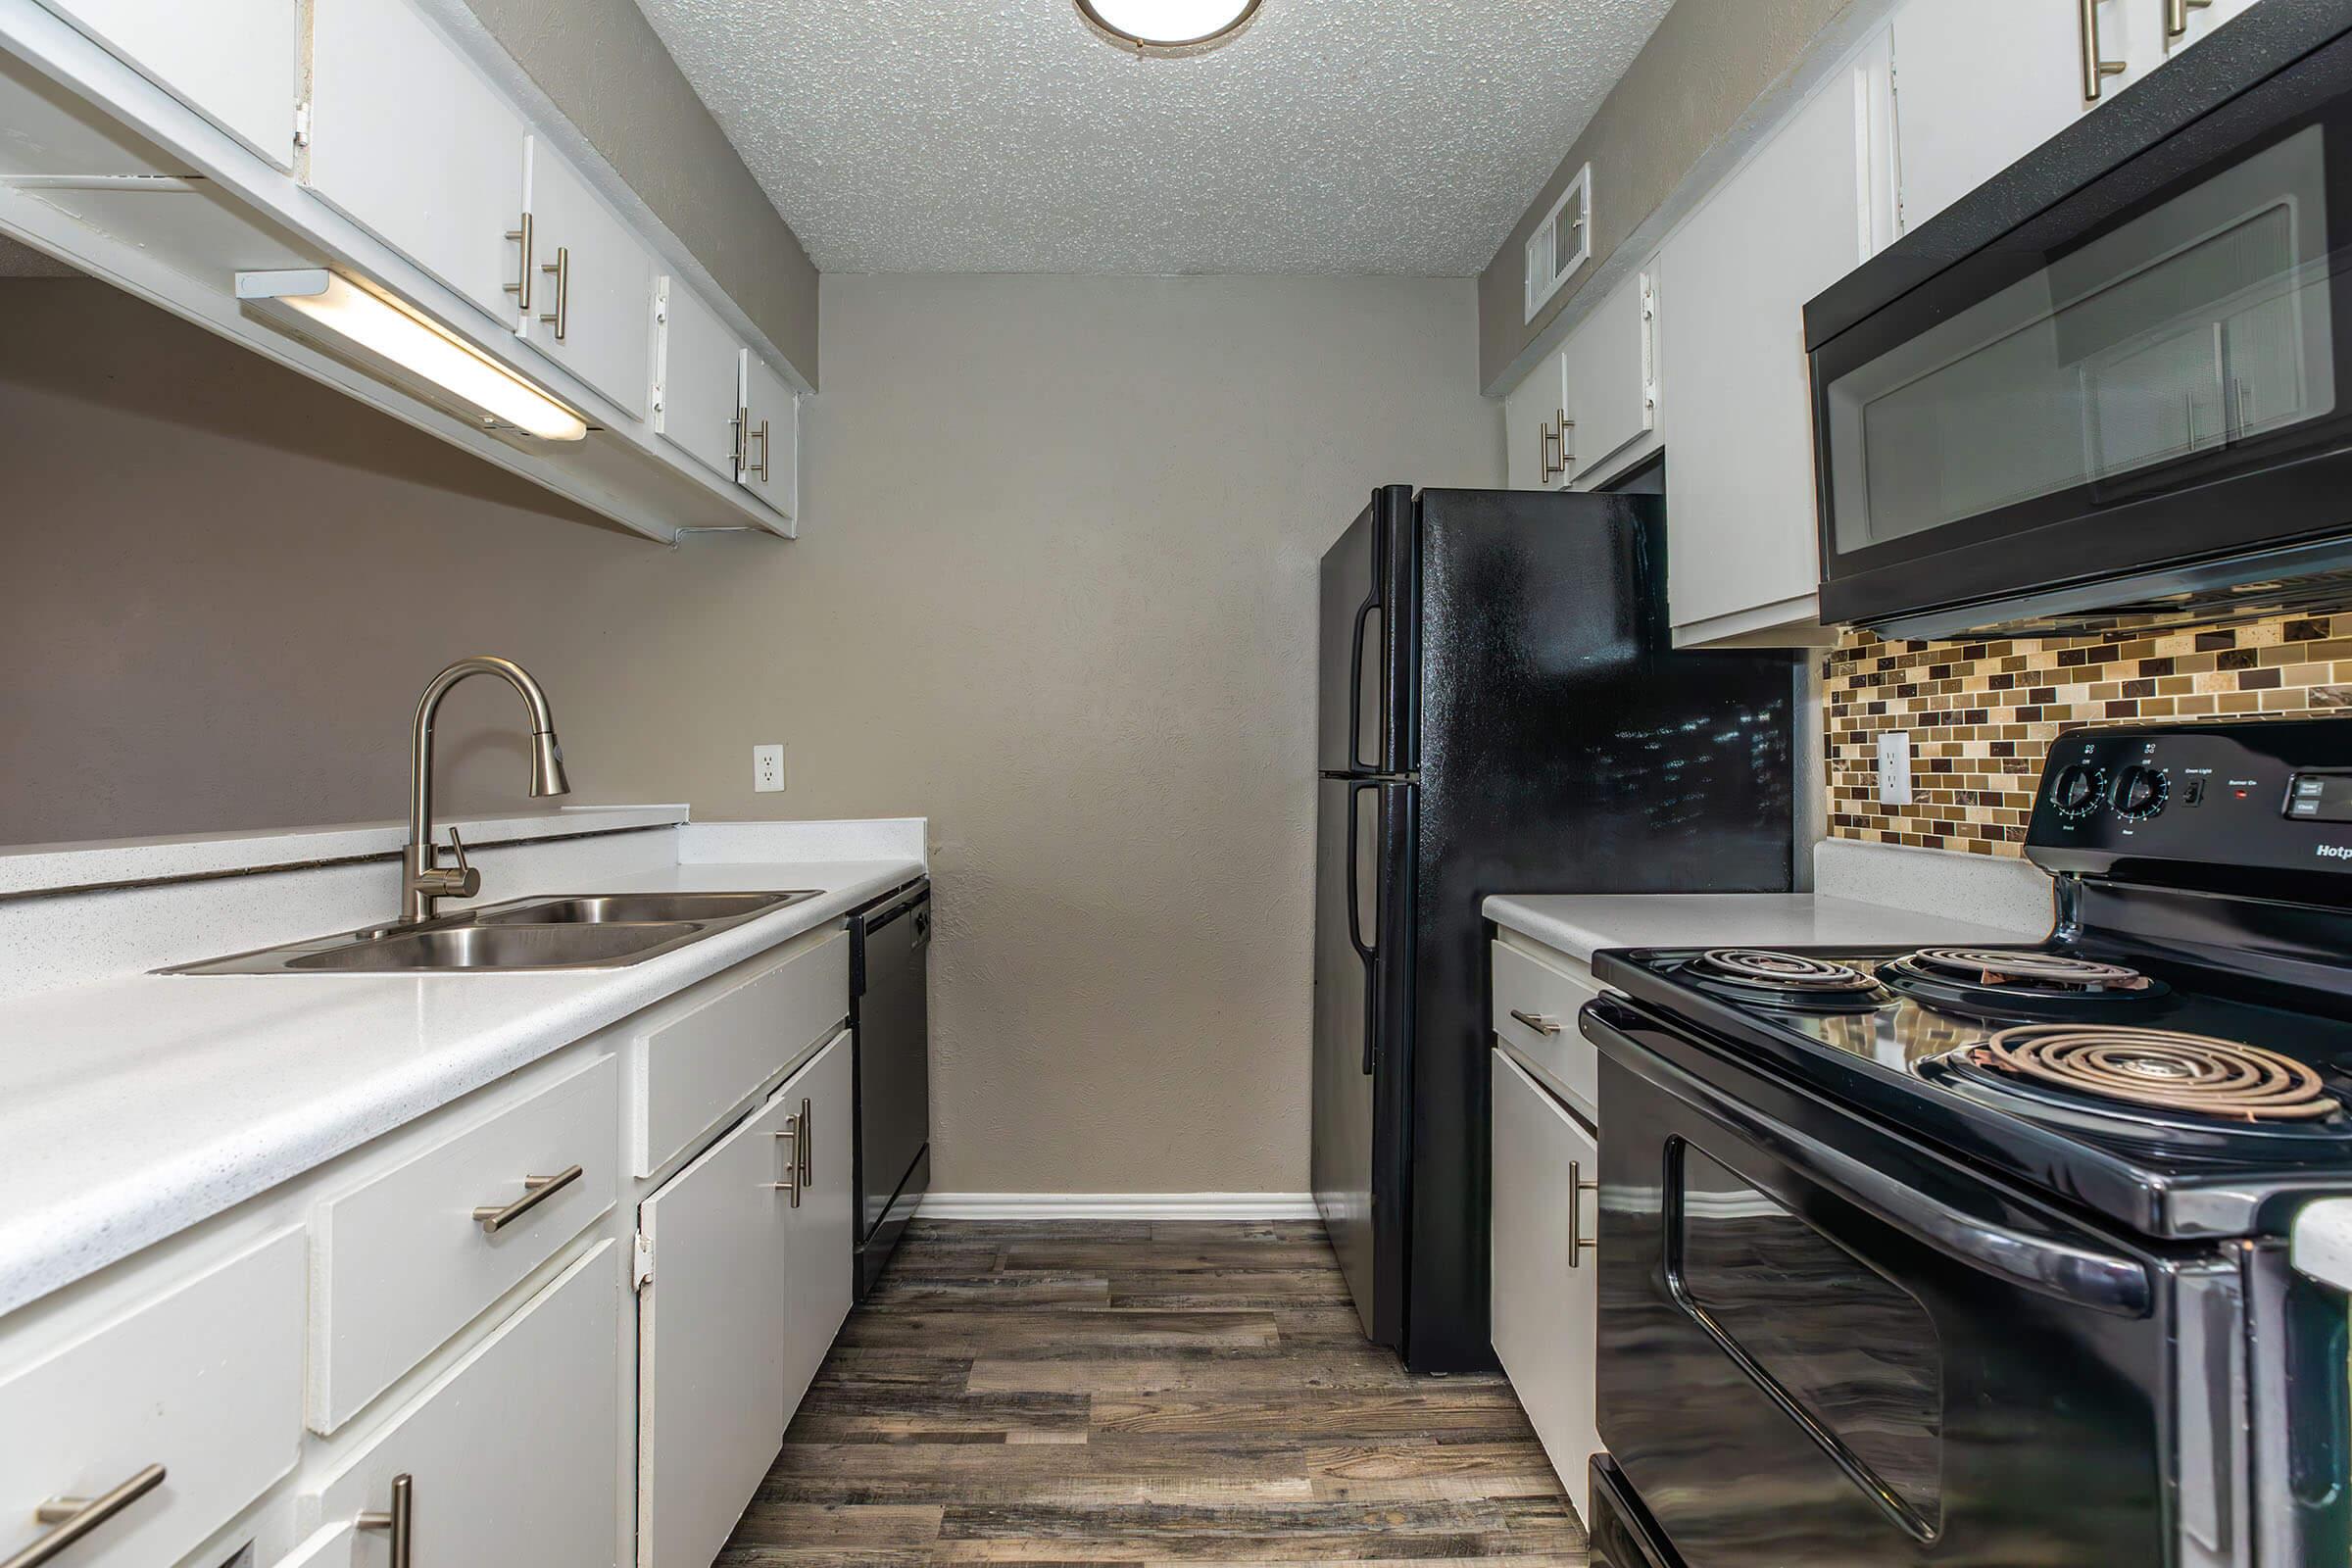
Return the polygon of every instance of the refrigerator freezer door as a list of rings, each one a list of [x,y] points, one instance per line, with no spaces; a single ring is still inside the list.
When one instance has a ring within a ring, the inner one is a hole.
[[[1375,492],[1368,506],[1326,553],[1321,564],[1318,770],[1324,774],[1395,775],[1413,767],[1412,740],[1414,595],[1413,506],[1409,487],[1392,486]]]
[[[1401,1089],[1409,1072],[1410,879],[1414,794],[1410,785],[1348,779],[1322,781],[1319,793],[1311,1176],[1320,1212],[1369,1339],[1396,1348],[1402,1343],[1404,1239],[1402,1224],[1405,1174]]]

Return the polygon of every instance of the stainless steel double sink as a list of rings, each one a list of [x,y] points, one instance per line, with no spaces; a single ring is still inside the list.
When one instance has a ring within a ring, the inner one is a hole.
[[[623,967],[660,956],[774,910],[818,896],[820,889],[776,892],[641,893],[529,898],[469,909],[418,923],[368,928],[160,970],[164,974],[265,974],[585,970]]]

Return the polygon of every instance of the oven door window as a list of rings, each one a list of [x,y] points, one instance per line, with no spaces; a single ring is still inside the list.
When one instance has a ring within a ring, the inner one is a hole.
[[[1934,1539],[1941,1525],[1942,1417],[1941,1347],[1934,1321],[1920,1302],[1768,1195],[1688,1142],[1675,1144],[1670,1160],[1669,1282],[1679,1302],[1778,1406],[1886,1512],[1920,1541]]]
[[[1827,380],[1822,406],[1828,424],[1828,492],[1835,554],[1845,559],[1949,528],[1941,546],[2008,532],[2199,480],[2302,439],[2303,428],[2336,414],[2338,315],[2330,242],[2327,126],[2312,122],[2063,249],[2028,259],[2022,275]]]

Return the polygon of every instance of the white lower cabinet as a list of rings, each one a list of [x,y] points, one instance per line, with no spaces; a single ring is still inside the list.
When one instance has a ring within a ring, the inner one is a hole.
[[[304,1237],[290,1229],[236,1254],[27,1365],[12,1365],[0,1341],[0,1555],[12,1559],[74,1522],[63,1517],[39,1518],[35,1511],[94,1503],[102,1515],[58,1561],[73,1568],[147,1568],[177,1561],[296,1466],[301,1437]],[[103,1499],[144,1479],[148,1486],[111,1509]]]
[[[797,1206],[788,1206],[783,1299],[784,1418],[788,1424],[848,1313],[854,1298],[857,1222],[853,1139],[855,1135],[852,1035],[845,1029],[781,1090],[778,1098],[795,1108],[800,1124],[795,1138],[804,1175]]]
[[[1492,1050],[1492,1344],[1512,1386],[1581,1518],[1589,1518],[1589,1460],[1601,1446],[1595,1419],[1597,1297],[1593,1241],[1597,1218],[1598,1147],[1595,1137],[1501,1050]]]
[[[574,1262],[344,1458],[312,1495],[315,1528],[284,1568],[379,1568],[411,1562],[441,1568],[612,1568],[617,1551],[619,1404],[614,1348],[625,1283],[618,1245],[608,1239]]]

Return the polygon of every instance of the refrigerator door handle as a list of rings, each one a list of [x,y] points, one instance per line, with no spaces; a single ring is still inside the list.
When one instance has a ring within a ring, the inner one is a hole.
[[[1382,787],[1376,783],[1361,783],[1348,786],[1346,833],[1347,868],[1346,872],[1347,921],[1349,942],[1365,966],[1366,1006],[1361,1068],[1362,1075],[1371,1076],[1375,1070],[1374,1030],[1371,1026],[1376,1001],[1376,971],[1377,948],[1364,942],[1360,922],[1359,861],[1360,838],[1359,802],[1364,792]]]
[[[1372,614],[1382,607],[1376,590],[1359,608],[1353,622],[1349,686],[1348,760],[1352,767],[1384,768],[1389,764],[1385,756],[1367,762],[1361,755],[1361,705],[1365,625]]]

